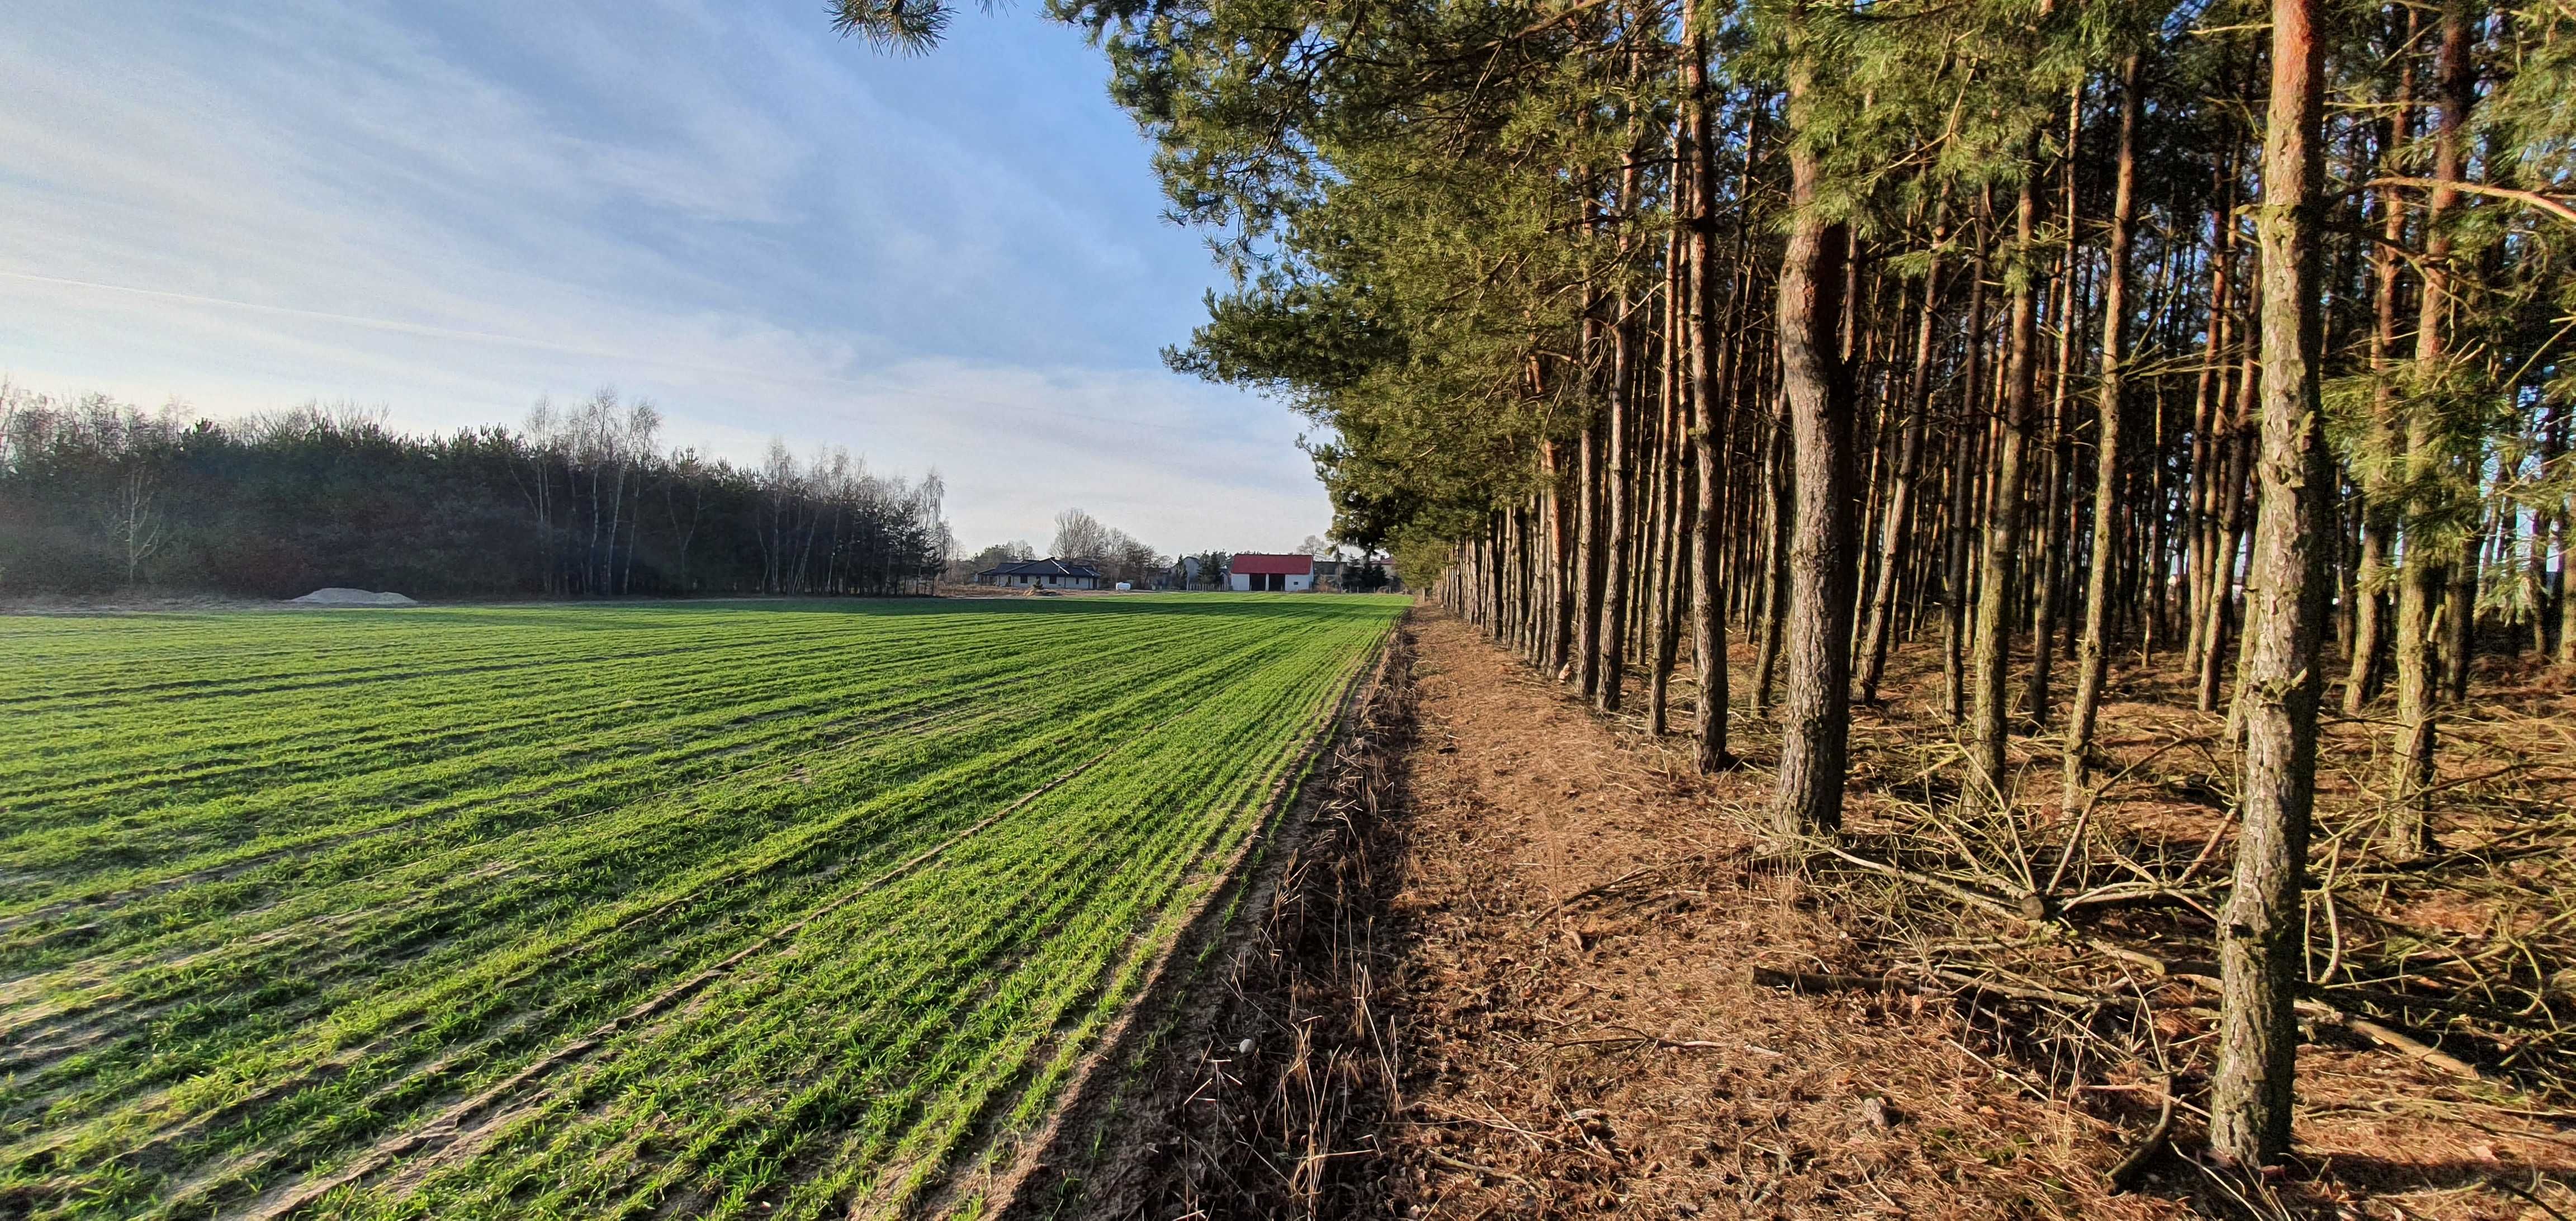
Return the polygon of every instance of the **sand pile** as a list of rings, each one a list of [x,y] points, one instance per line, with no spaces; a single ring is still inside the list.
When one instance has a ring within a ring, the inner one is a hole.
[[[376,592],[344,587],[327,587],[291,600],[298,604],[333,606],[405,606],[419,604],[413,599],[395,592]]]

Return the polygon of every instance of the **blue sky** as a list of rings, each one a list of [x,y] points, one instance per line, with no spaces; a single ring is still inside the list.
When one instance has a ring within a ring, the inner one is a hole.
[[[567,401],[607,384],[662,407],[671,441],[746,460],[779,435],[801,452],[841,444],[883,471],[941,471],[963,545],[1022,538],[1044,547],[1054,512],[1075,505],[1166,550],[1283,549],[1326,526],[1330,510],[1296,441],[1303,423],[1277,404],[1166,372],[1157,351],[1186,337],[1216,276],[1200,236],[1164,222],[1144,139],[1105,96],[1106,63],[1082,38],[1022,5],[987,16],[966,5],[943,48],[919,58],[888,57],[832,34],[822,0],[482,0],[140,4],[101,0],[12,0],[0,16],[0,299],[0,376],[43,393],[93,391],[222,416],[345,398],[420,430],[519,420],[541,394]]]

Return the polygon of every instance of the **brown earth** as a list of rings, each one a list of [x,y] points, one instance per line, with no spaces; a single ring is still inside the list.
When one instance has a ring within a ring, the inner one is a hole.
[[[1755,982],[1754,968],[1848,972],[1884,958],[1855,941],[1852,896],[1754,865],[1742,817],[1767,795],[1768,726],[1739,717],[1755,766],[1711,781],[1692,776],[1676,742],[1648,739],[1633,718],[1603,719],[1454,618],[1427,607],[1415,617],[1418,717],[1396,827],[1402,862],[1382,908],[1391,959],[1371,1001],[1392,1042],[1397,1082],[1375,1141],[1351,1140],[1358,1213],[1436,1217],[2161,1217],[2183,1215],[2378,1217],[2566,1217],[2576,1210],[2564,1181],[2576,1165],[2570,1116],[2462,1083],[2354,1038],[2303,1047],[2299,1162],[2287,1177],[2252,1181],[2203,1166],[2187,1099],[2172,1154],[2151,1161],[2134,1194],[2114,1194],[2105,1177],[2154,1123],[2163,1086],[2141,1066],[2065,1077],[2015,1044],[1969,999],[1870,989],[1799,994]],[[1863,744],[1915,719],[1894,708],[1854,727]],[[1856,791],[1853,816],[1866,826],[1891,799]],[[2177,1046],[2203,1034],[2183,1009],[2172,1018]]]
[[[1419,716],[1405,882],[1392,904],[1406,928],[1399,975],[1384,997],[1407,1053],[1403,1121],[1392,1139],[1388,1193],[1401,1211],[1424,1216],[2171,1216],[2177,1209],[2157,1199],[2111,1197],[2097,1182],[2121,1153],[2112,1124],[2031,1098],[2007,1068],[1969,1049],[1949,1008],[1914,996],[1794,994],[1753,982],[1754,965],[1823,970],[1843,958],[1832,914],[1799,879],[1752,868],[1748,838],[1721,806],[1759,798],[1768,776],[1749,769],[1711,784],[1680,776],[1662,751],[1618,733],[1451,616],[1419,618]]]

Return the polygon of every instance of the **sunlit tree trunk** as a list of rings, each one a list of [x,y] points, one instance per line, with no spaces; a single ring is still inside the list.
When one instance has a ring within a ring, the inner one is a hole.
[[[1770,811],[1775,846],[1838,828],[1847,771],[1850,623],[1857,563],[1850,492],[1855,397],[1837,344],[1848,227],[1825,218],[1815,207],[1821,169],[1812,146],[1795,136],[1811,119],[1814,63],[1795,49],[1787,83],[1792,216],[1777,289],[1782,391],[1792,435],[1793,496],[1789,535],[1784,734],[1779,779]],[[1801,35],[1792,23],[1793,48]]]
[[[2316,764],[2316,735],[2334,472],[2326,452],[2317,363],[2322,337],[2318,236],[2323,171],[2321,49],[2314,28],[2319,0],[2273,0],[2273,63],[2258,231],[2261,250],[2261,454],[2256,470],[2260,493],[2248,595],[2245,668],[2239,679],[2247,730],[2235,879],[2218,926],[2222,1003],[2217,1066],[2212,1079],[2210,1137],[2214,1150],[2240,1165],[2266,1165],[2289,1147],[2297,1033],[2293,1005],[2304,974],[2303,883]]]
[[[2139,59],[2133,53],[2123,61],[2121,75],[2122,98],[2102,309],[2104,317],[2097,405],[2093,532],[2087,575],[2083,634],[2076,661],[2076,690],[2066,733],[2064,804],[2074,807],[2084,783],[2102,689],[2107,673],[2107,637],[2111,626],[2112,570],[2123,512],[2120,502],[2124,363],[2128,326],[2127,284],[2131,251],[2135,177],[2134,135],[2138,113]]]
[[[1977,406],[1985,381],[1982,361],[1985,345],[1987,261],[1981,245],[1971,270],[1958,407],[1956,411],[1954,461],[1949,476],[1950,494],[1945,516],[1943,598],[1944,634],[1942,648],[1945,712],[1952,725],[1964,725],[1966,705],[1970,567],[1977,472],[1981,464],[1980,442],[1983,431]]]
[[[1621,707],[1629,633],[1632,555],[1637,512],[1633,485],[1633,459],[1636,440],[1632,388],[1636,327],[1628,316],[1627,291],[1622,287],[1611,294],[1610,355],[1607,374],[1604,487],[1607,513],[1598,668],[1597,706],[1604,712],[1615,712]],[[1636,157],[1632,155],[1622,172],[1617,217],[1621,234],[1618,245],[1622,263],[1629,251],[1626,215],[1636,195],[1637,177]]]
[[[2069,236],[2060,264],[2057,356],[2051,384],[2048,445],[2040,463],[2044,478],[2036,499],[2040,514],[2031,629],[2032,659],[2020,706],[2033,724],[2044,724],[2050,716],[2057,622],[2063,596],[2064,548],[2067,540],[2066,491],[2073,459],[2071,409],[2074,354],[2079,342],[2083,304],[2074,233],[2079,229],[2073,162],[2080,154],[2082,86],[2077,86],[2070,98],[2063,180],[2062,217]]]
[[[1973,662],[1969,669],[1973,705],[1969,725],[1969,800],[2001,804],[2007,801],[2006,763],[2009,729],[2010,606],[2016,594],[2022,518],[2023,469],[2035,383],[2035,289],[2029,276],[2015,281],[2011,296],[2001,428],[1995,459],[1976,615]],[[2038,203],[2035,172],[2023,180],[2016,212],[2016,248],[2026,254],[2033,246]]]
[[[1687,279],[1684,297],[1690,437],[1695,469],[1695,515],[1691,530],[1690,558],[1692,593],[1691,616],[1697,700],[1693,728],[1696,767],[1710,773],[1735,762],[1728,748],[1728,684],[1726,606],[1720,582],[1726,470],[1720,451],[1730,424],[1716,371],[1719,337],[1711,317],[1716,284],[1714,166],[1705,43],[1694,31],[1683,59],[1684,147],[1681,160],[1687,171],[1688,225],[1686,239]],[[1684,23],[1695,31],[1695,7]]]
[[[2387,841],[2389,852],[2404,859],[2432,849],[2435,840],[2428,814],[2428,791],[2434,782],[2437,690],[2433,654],[2434,615],[2446,593],[2449,574],[2423,515],[2427,507],[2420,498],[2411,503],[2405,528],[2396,641],[2395,811]],[[2413,374],[2421,391],[2438,378],[2444,363],[2444,333],[2449,292],[2451,240],[2442,223],[2457,194],[2447,186],[2437,186],[2428,193]],[[2445,0],[2441,14],[2433,177],[2438,184],[2455,181],[2461,172],[2461,132],[2468,103],[2467,24],[2460,0]],[[2409,487],[2420,487],[2434,476],[2438,458],[2438,421],[2428,408],[2408,412],[2406,470]]]
[[[1905,414],[1892,484],[1882,516],[1870,603],[1859,651],[1861,701],[1874,703],[1884,671],[1892,625],[1897,585],[1911,531],[1909,526],[1926,429],[1931,368],[1936,354],[1937,323],[1942,285],[1939,252],[1946,226],[1936,221],[1933,234],[1933,254],[1924,276],[1924,291],[1905,394]]]
[[[2399,461],[2406,437],[2397,409],[2396,387],[2388,380],[2397,337],[2400,250],[2405,234],[2405,211],[2394,188],[2383,188],[2376,198],[2381,212],[2381,240],[2371,248],[2374,323],[2369,342],[2368,362],[2378,380],[2373,389],[2369,434],[2379,469],[2365,472],[2362,482],[2363,515],[2353,632],[2342,704],[2346,716],[2357,716],[2383,685],[2384,587],[2394,548],[2398,506],[2391,503],[2386,471]],[[2384,170],[2395,165],[2395,150],[2409,136],[2413,73],[2412,55],[2401,55],[2395,111],[2381,127],[2377,161]],[[2408,9],[2406,46],[2412,48],[2417,17]]]
[[[1784,636],[1793,513],[1790,450],[1793,443],[1784,411],[1766,431],[1766,449],[1763,471],[1767,481],[1765,502],[1766,541],[1760,553],[1764,572],[1761,618],[1755,649],[1751,702],[1758,712],[1772,709],[1778,663]]]

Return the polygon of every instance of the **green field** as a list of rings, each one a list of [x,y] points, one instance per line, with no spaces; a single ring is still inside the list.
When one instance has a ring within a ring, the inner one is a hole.
[[[1186,595],[947,602],[495,608],[0,620],[0,1215],[413,1217],[804,1216],[974,1210],[978,1163],[997,1138],[1030,1127],[1247,836],[1402,605],[1397,598]]]

